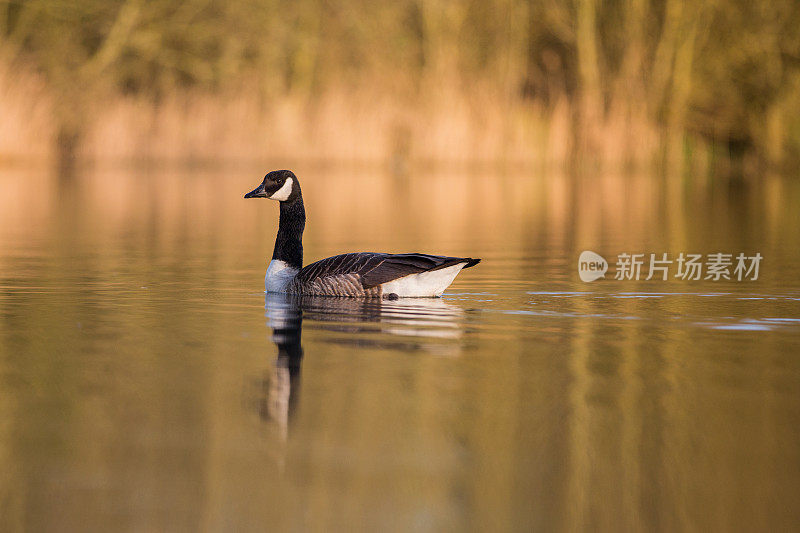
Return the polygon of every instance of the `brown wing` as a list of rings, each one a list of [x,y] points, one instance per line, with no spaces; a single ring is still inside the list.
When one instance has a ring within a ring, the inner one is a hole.
[[[343,254],[324,259],[308,265],[299,271],[294,281],[302,286],[324,278],[349,274],[357,274],[361,280],[364,289],[369,289],[395,279],[409,275],[443,268],[461,263],[466,263],[465,268],[473,266],[478,263],[480,259],[439,256],[418,253],[398,254],[390,254],[369,252]]]

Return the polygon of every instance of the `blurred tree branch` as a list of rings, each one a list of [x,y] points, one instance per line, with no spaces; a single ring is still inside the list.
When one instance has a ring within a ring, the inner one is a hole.
[[[81,78],[91,78],[101,75],[103,71],[120,57],[128,43],[135,26],[140,18],[143,0],[127,0],[120,8],[113,24],[101,44],[81,69]]]

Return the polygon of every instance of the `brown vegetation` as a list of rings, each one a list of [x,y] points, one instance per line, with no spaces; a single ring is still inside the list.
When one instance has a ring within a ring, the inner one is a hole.
[[[0,1],[0,157],[43,157],[130,160],[300,159],[390,162],[398,169],[412,161],[558,166],[586,159],[616,167],[666,162],[702,168],[732,162],[783,164],[800,156],[800,7],[791,0],[768,2],[655,0],[544,2],[509,0],[449,2],[404,1],[388,4],[354,0],[341,4],[273,1],[163,0],[83,0],[66,4],[52,0]]]

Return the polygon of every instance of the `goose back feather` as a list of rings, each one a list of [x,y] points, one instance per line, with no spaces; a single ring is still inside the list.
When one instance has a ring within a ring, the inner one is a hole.
[[[458,270],[477,264],[480,259],[440,256],[417,253],[395,254],[368,252],[358,252],[337,255],[312,263],[301,269],[287,287],[287,292],[312,295],[364,296],[387,296],[392,293],[384,290],[383,285],[399,279],[458,266]],[[405,295],[394,293],[401,297]],[[437,292],[435,287],[432,292]]]

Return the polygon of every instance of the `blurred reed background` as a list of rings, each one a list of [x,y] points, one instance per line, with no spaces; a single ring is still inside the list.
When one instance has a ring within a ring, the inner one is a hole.
[[[590,163],[605,168],[658,167],[711,173],[788,168],[800,159],[800,9],[796,0],[733,0],[686,2],[682,0],[554,1],[489,0],[368,2],[205,0],[0,0],[0,162],[46,158],[55,162],[148,160],[165,162],[286,159],[378,163],[400,170],[415,162],[561,168]]]

